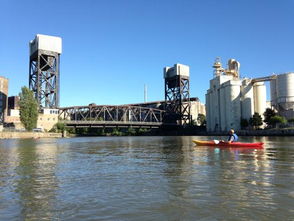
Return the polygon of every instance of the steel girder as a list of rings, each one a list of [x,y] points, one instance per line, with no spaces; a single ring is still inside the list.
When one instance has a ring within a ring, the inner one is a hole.
[[[165,108],[167,116],[167,121],[171,120],[172,121],[176,121],[181,125],[183,125],[191,123],[190,118],[191,120],[190,107],[191,109],[190,98],[190,89],[189,78],[178,75],[171,78],[166,78],[165,81]]]
[[[96,105],[92,105],[88,106],[76,106],[72,107],[60,108],[59,119],[65,122],[93,122],[97,123],[102,122],[119,122],[119,124],[123,123],[130,124],[131,122],[142,123],[162,123],[163,115],[164,111],[158,109],[141,107],[137,106],[118,106]]]
[[[29,83],[29,87],[34,93],[35,97],[39,103],[40,107],[54,108],[58,108],[59,104],[60,70],[59,66],[60,62],[60,57],[59,53],[42,50],[37,50],[34,54],[30,56],[30,62]]]

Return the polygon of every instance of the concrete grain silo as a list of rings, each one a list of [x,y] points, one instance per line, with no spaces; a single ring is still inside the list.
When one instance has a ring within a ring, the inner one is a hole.
[[[219,59],[217,59],[213,67],[215,68],[214,73],[214,78],[210,82],[210,87],[207,91],[206,98],[207,122],[207,131],[226,131],[232,128],[238,130],[240,127],[241,110],[240,95],[241,80],[239,78],[239,71],[240,63],[231,58],[228,63],[230,64],[228,69],[223,69]]]
[[[253,89],[253,85],[252,85],[250,80],[248,79],[244,79],[242,83],[242,87],[241,89],[242,93],[241,102],[242,102],[241,109],[241,114],[243,119],[250,119],[254,113],[254,102]]]
[[[264,82],[256,82],[258,83],[254,83],[253,87],[254,101],[254,112],[255,112],[259,113],[263,118],[263,113],[265,112],[266,108],[266,88]]]
[[[271,102],[272,100],[272,105],[277,109],[279,113],[289,119],[290,118],[294,118],[294,72],[289,72],[291,73],[288,73],[277,75],[276,79],[271,81],[271,93],[272,97]]]

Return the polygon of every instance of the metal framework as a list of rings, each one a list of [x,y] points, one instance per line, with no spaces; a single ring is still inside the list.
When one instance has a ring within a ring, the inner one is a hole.
[[[60,61],[60,55],[56,52],[47,51],[38,49],[34,54],[33,53],[30,57],[29,87],[34,93],[36,99],[41,107],[54,108],[59,108],[59,93],[60,71],[59,67]]]
[[[190,117],[191,119],[190,108],[191,106],[190,101],[190,88],[189,77],[185,76],[177,75],[176,76],[165,78],[165,103],[166,101],[165,107],[167,118],[165,119],[169,122],[171,122],[176,121],[179,125],[183,125],[188,124],[191,122]]]
[[[60,108],[59,119],[65,122],[67,126],[86,126],[90,127],[101,126],[151,126],[161,126],[162,122],[164,111],[162,110],[151,108],[147,108],[136,106],[117,106],[95,105],[91,105],[87,106],[76,106],[72,107]]]

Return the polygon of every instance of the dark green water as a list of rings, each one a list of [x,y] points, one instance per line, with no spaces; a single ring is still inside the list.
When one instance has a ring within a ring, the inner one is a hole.
[[[191,139],[207,140],[211,137],[98,137],[94,138],[19,140],[0,140],[0,220],[7,220],[247,220],[294,220],[294,137],[273,137],[265,138],[241,137],[242,141],[252,142],[261,141],[265,142],[265,148],[260,150],[244,149],[223,149],[208,147],[195,147]]]

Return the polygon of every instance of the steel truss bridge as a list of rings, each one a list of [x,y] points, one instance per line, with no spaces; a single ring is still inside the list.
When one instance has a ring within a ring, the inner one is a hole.
[[[163,123],[163,116],[165,111],[159,109],[142,107],[138,106],[130,106],[126,105],[122,106],[96,105],[91,105],[87,106],[78,106],[59,108],[59,120],[65,123],[66,127],[73,127],[77,128],[82,127],[131,127],[156,128],[160,127]]]

